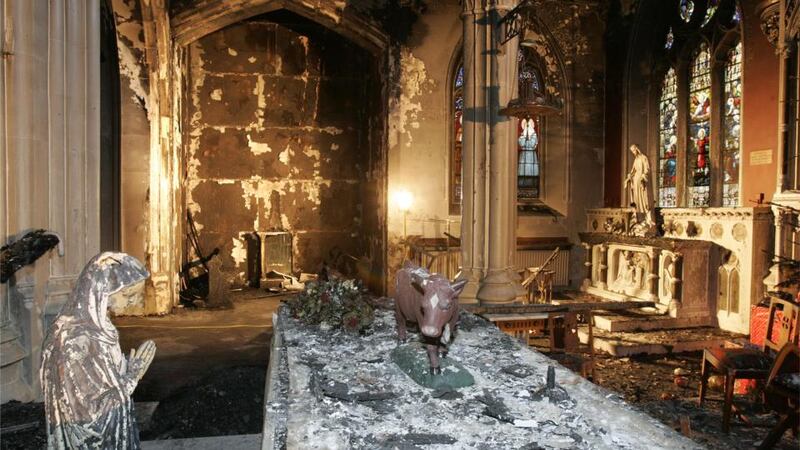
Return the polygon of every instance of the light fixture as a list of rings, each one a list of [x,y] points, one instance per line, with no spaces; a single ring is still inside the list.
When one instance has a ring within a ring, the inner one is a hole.
[[[400,189],[395,191],[393,195],[393,202],[398,210],[404,212],[408,212],[411,208],[413,204],[413,194],[409,191],[404,189]]]
[[[391,197],[395,208],[403,213],[403,237],[407,237],[407,221],[408,213],[412,206],[414,198],[412,193],[405,189],[399,189],[394,191]]]

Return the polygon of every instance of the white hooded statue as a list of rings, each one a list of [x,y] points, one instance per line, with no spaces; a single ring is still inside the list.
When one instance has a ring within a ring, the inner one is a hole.
[[[49,449],[139,449],[139,436],[133,412],[132,393],[152,361],[156,350],[153,341],[145,342],[127,358],[122,354],[117,331],[108,316],[109,296],[131,290],[140,290],[149,274],[138,260],[128,254],[106,252],[94,257],[83,270],[69,299],[50,328],[43,345],[43,362],[41,370],[41,382],[44,395]]]

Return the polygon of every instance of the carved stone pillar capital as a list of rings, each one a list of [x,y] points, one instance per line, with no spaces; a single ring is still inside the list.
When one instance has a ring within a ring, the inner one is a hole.
[[[780,4],[779,0],[764,0],[757,6],[757,10],[760,20],[760,26],[762,31],[765,35],[772,46],[777,48],[780,32]]]

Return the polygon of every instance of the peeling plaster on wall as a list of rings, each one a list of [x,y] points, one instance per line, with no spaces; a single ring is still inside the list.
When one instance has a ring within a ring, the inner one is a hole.
[[[337,37],[318,41],[327,31],[303,35],[295,29],[257,18],[239,23],[190,44],[189,137],[186,147],[186,204],[197,216],[204,229],[199,236],[203,247],[219,247],[227,280],[236,284],[243,281],[244,247],[240,234],[254,230],[267,231],[279,226],[292,234],[296,269],[313,271],[332,246],[339,246],[346,252],[358,256],[365,253],[361,198],[368,190],[362,187],[368,156],[367,140],[362,137],[367,121],[359,120],[367,103],[362,99],[367,65],[359,63],[358,49],[336,50],[341,46],[350,46]],[[223,211],[208,205],[225,204]],[[273,197],[279,198],[276,212]]]
[[[120,74],[127,78],[129,86],[134,95],[133,100],[148,110],[148,91],[141,81],[146,77],[143,73],[145,49],[145,44],[143,40],[143,28],[140,21],[135,16],[136,0],[113,0],[112,6],[114,11],[117,34],[117,42]]]
[[[231,255],[237,266],[240,266],[246,263],[247,257],[247,252],[243,242],[243,240],[240,236],[240,238],[232,238],[232,248]]]
[[[191,103],[193,111],[189,120],[189,143],[185,163],[187,167],[184,193],[187,210],[195,216],[202,211],[200,204],[194,200],[193,194],[200,181],[199,174],[201,163],[197,156],[200,144],[202,114],[199,107],[200,103],[200,88],[205,82],[205,73],[203,69],[203,48],[193,45],[190,49],[190,69],[192,86],[189,90]],[[203,229],[203,225],[195,220],[195,225],[199,233]],[[224,129],[220,131],[224,133]]]
[[[253,141],[250,134],[248,132],[247,137],[248,145],[251,151],[255,155],[260,155],[272,151],[272,150],[267,143],[262,143]],[[281,161],[285,163],[285,161]]]
[[[545,36],[538,32],[532,31],[529,35],[535,44],[531,47],[534,51],[541,59],[545,66],[546,73],[545,74],[545,83],[548,93],[556,97],[561,97],[561,76],[558,61],[554,53],[550,48],[549,44]]]
[[[389,148],[394,147],[400,142],[402,134],[404,143],[408,147],[412,146],[413,138],[407,127],[415,129],[419,128],[418,119],[422,109],[418,97],[428,91],[432,90],[434,86],[434,81],[428,79],[425,65],[422,60],[415,57],[408,48],[403,47],[400,53],[399,69],[400,71],[398,79],[400,94],[390,99],[389,106]]]

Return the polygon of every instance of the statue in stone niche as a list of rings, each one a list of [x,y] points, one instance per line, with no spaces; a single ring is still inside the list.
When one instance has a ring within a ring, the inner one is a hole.
[[[654,227],[654,221],[652,217],[651,203],[648,192],[650,169],[649,162],[646,156],[636,144],[630,145],[630,151],[634,157],[632,167],[625,180],[625,185],[629,192],[632,205],[635,209],[636,217],[631,226],[631,230],[634,235],[643,236],[647,234],[651,234]]]
[[[82,271],[67,302],[49,329],[43,345],[43,362],[41,370],[41,383],[44,394],[48,441],[48,449],[136,449],[140,448],[138,430],[134,417],[132,393],[154,358],[156,348],[154,343],[148,340],[126,358],[120,348],[118,334],[108,315],[109,304],[118,295],[135,295],[135,291],[141,291],[149,274],[142,264],[132,256],[122,253],[105,252],[94,257]]]

